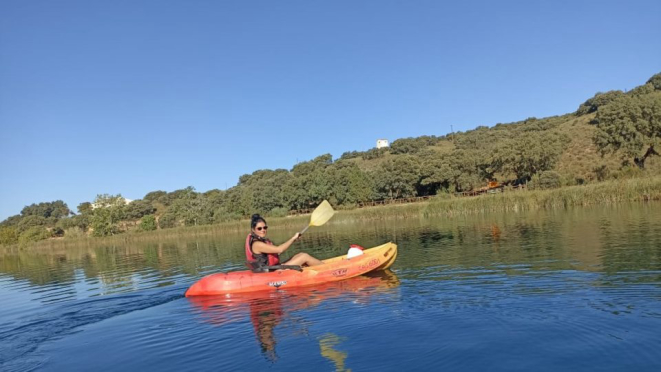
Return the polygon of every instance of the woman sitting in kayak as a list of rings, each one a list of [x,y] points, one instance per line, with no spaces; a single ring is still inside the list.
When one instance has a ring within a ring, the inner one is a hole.
[[[258,266],[270,266],[281,265],[279,255],[288,249],[294,241],[300,238],[301,234],[297,233],[291,238],[283,244],[276,246],[266,237],[268,227],[264,218],[257,214],[251,217],[251,231],[246,240],[246,258],[252,262],[257,262]],[[320,265],[324,263],[306,253],[297,253],[283,265],[310,266]]]

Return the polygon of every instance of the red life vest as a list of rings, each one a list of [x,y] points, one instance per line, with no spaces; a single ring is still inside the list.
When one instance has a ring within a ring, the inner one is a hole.
[[[255,262],[259,261],[262,262],[262,265],[273,266],[280,264],[279,255],[274,253],[270,253],[254,254],[251,248],[252,242],[257,238],[252,235],[254,234],[248,234],[245,244],[245,250],[246,258],[248,262]],[[273,244],[269,239],[258,239],[261,241],[272,246]],[[261,256],[261,259],[259,259],[255,256]]]

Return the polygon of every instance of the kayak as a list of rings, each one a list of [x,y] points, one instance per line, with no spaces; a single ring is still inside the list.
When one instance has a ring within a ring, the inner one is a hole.
[[[344,255],[324,260],[322,265],[303,267],[302,271],[292,270],[280,270],[264,273],[255,273],[249,270],[214,274],[204,277],[192,285],[185,293],[186,297],[250,292],[274,290],[281,288],[290,288],[307,286],[337,281],[359,276],[370,272],[387,269],[393,264],[397,256],[397,245],[390,242],[379,246],[364,250],[363,254],[349,259]]]
[[[389,293],[398,296],[398,292],[391,291],[400,285],[400,281],[394,273],[389,270],[371,272],[346,280],[330,282],[312,286],[297,287],[275,291],[263,291],[238,293],[209,296],[195,296],[189,297],[190,303],[194,305],[198,313],[204,321],[214,325],[221,325],[244,320],[245,310],[249,310],[252,321],[271,320],[271,318],[280,318],[283,313],[315,307],[328,300],[341,297],[350,298],[352,303],[366,304],[373,300],[377,294]]]

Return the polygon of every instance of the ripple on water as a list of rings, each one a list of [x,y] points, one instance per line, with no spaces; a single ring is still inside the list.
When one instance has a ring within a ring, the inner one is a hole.
[[[140,293],[100,297],[68,302],[54,307],[49,307],[47,311],[32,313],[24,317],[16,319],[12,322],[0,325],[0,337],[3,341],[0,345],[0,365],[12,369],[26,369],[24,356],[34,351],[44,342],[69,334],[79,327],[101,321],[112,317],[162,304],[183,297],[183,288],[169,288],[168,290],[148,291]],[[37,360],[31,357],[28,364],[33,365]]]
[[[94,369],[101,366],[111,370],[239,370],[331,369],[374,370],[659,370],[661,364],[658,349],[661,326],[661,264],[659,256],[661,225],[646,222],[661,219],[659,209],[638,206],[610,211],[559,211],[552,213],[524,213],[456,219],[376,221],[340,229],[335,225],[306,241],[310,252],[323,256],[345,251],[349,242],[369,246],[395,239],[400,248],[394,276],[379,283],[344,280],[344,287],[313,287],[298,293],[284,289],[259,298],[199,301],[181,298],[186,286],[202,276],[216,272],[244,269],[240,252],[227,247],[242,247],[244,236],[237,236],[226,248],[224,242],[137,246],[83,249],[60,254],[21,252],[1,257],[0,294],[4,294],[0,312],[0,370],[28,370],[37,367],[48,370]]]

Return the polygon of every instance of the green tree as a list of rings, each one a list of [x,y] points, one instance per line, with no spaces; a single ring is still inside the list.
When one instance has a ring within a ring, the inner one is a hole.
[[[32,226],[26,230],[21,233],[18,238],[18,243],[22,245],[30,242],[34,242],[50,238],[50,235],[46,228],[42,226]]]
[[[578,110],[575,113],[580,116],[590,113],[595,112],[599,109],[598,108],[606,105],[612,102],[620,97],[625,96],[623,92],[619,90],[613,90],[603,93],[599,92],[595,94],[595,96],[589,99],[579,106]]]
[[[390,153],[395,154],[417,154],[423,149],[429,146],[432,146],[440,142],[445,137],[429,136],[421,136],[419,137],[398,139],[394,141],[390,146]]]
[[[247,205],[243,206],[246,210],[247,214],[258,213],[265,213],[275,209],[284,207],[286,204],[284,196],[284,189],[286,184],[293,176],[286,169],[277,169],[275,170],[259,170],[249,175],[245,175],[241,176],[238,186],[245,195],[251,195],[250,199]]]
[[[125,218],[131,220],[135,220],[140,218],[146,215],[153,214],[156,210],[150,201],[142,200],[134,200],[125,206]]]
[[[388,159],[379,166],[372,175],[375,183],[375,187],[376,199],[395,198],[403,198],[416,196],[417,188],[421,178],[419,159],[410,155],[402,155],[395,158]]]
[[[235,220],[243,217],[234,209],[230,208],[230,205],[229,201],[232,200],[231,196],[239,191],[236,186],[226,190],[220,190],[216,189],[205,192],[204,195],[207,199],[206,207],[209,214],[214,223]]]
[[[66,204],[61,200],[57,200],[57,201],[34,204],[24,207],[21,212],[21,215],[25,217],[28,216],[40,216],[46,218],[60,218],[68,216],[71,212]]]
[[[156,201],[161,197],[167,195],[167,192],[159,190],[157,191],[153,191],[146,194],[143,198],[143,200],[150,202],[152,202]]]
[[[388,147],[382,147],[384,148],[376,149],[378,148],[373,148],[364,152],[363,152],[361,156],[363,160],[372,160],[382,158],[388,153],[390,153],[390,148]]]
[[[84,215],[91,214],[93,210],[93,208],[92,203],[88,202],[83,202],[78,205],[77,208],[78,213]]]
[[[658,73],[654,75],[647,81],[646,85],[647,84],[651,84],[654,88],[656,90],[661,90],[661,73]]]
[[[92,206],[94,210],[95,209],[107,207],[122,207],[126,205],[126,200],[119,194],[115,195],[105,194],[99,194],[95,199]]]
[[[177,224],[177,218],[175,214],[166,212],[166,213],[160,216],[158,220],[158,226],[162,229],[172,228],[176,226]]]
[[[16,226],[21,221],[23,217],[20,215],[13,215],[4,220],[0,223],[0,226]]]
[[[188,186],[188,187],[164,194],[159,194],[162,195],[158,197],[157,202],[162,204],[167,207],[169,206],[176,200],[177,200],[187,196],[191,189],[195,190],[192,186]],[[152,196],[149,197],[152,199]],[[159,193],[161,192],[156,192]],[[154,203],[156,202],[151,202]]]
[[[290,209],[301,209],[310,208],[319,204],[322,200],[330,197],[331,183],[327,169],[333,165],[332,156],[329,154],[324,154],[310,161],[298,163],[292,168],[291,175],[287,180],[281,190],[283,204]]]
[[[350,159],[357,158],[362,156],[362,152],[356,151],[347,151],[342,154],[340,158],[345,160]]]
[[[49,223],[48,219],[40,215],[28,215],[20,220],[20,221],[16,226],[18,233],[21,234],[25,231],[33,227],[46,227]]]
[[[122,220],[122,216],[118,208],[103,207],[95,209],[94,213],[91,219],[92,234],[95,236],[107,236],[114,235],[120,232],[118,226],[118,222]]]
[[[354,204],[370,200],[373,194],[374,185],[372,179],[353,162],[347,162],[341,161],[336,163],[328,169],[327,174],[330,180],[330,193],[336,204],[343,205]]]
[[[646,159],[650,156],[659,155],[655,148],[659,146],[661,138],[661,91],[645,95],[633,96],[624,96],[601,108],[597,113],[596,120],[598,129],[594,138],[594,142],[603,154],[610,152],[620,151],[629,159],[633,158],[633,162],[640,168],[644,168]]]
[[[18,235],[17,230],[13,227],[0,227],[0,245],[9,245],[16,244],[18,241]]]
[[[87,231],[89,224],[89,214],[82,215],[84,214],[80,214],[67,218],[63,218],[58,221],[55,226],[62,229],[66,231],[67,230],[75,227],[79,228],[83,231]]]
[[[557,172],[553,171],[545,171],[540,173],[539,178],[539,188],[544,189],[550,189],[557,188],[561,186],[561,176]]]
[[[97,196],[93,204],[94,208],[90,221],[90,225],[93,230],[92,234],[95,236],[107,236],[116,234],[120,232],[118,223],[125,218],[124,210],[125,200],[121,195],[114,195],[102,194]]]
[[[211,189],[213,190],[209,190],[203,193],[204,196],[210,199],[217,198],[222,198],[224,191],[219,189]]]
[[[518,181],[528,182],[534,175],[543,171],[552,170],[563,151],[564,145],[567,141],[566,137],[556,132],[526,132],[511,140],[501,147],[497,149],[494,157],[502,169],[507,174],[514,175]]]
[[[208,224],[213,222],[213,208],[210,208],[208,201],[202,194],[195,192],[194,187],[187,187],[184,192],[180,194],[178,198],[168,207],[167,212],[175,215],[177,219],[183,221],[186,226],[190,226]]]
[[[295,177],[299,177],[307,175],[319,169],[323,169],[333,163],[331,154],[325,154],[317,157],[310,161],[304,162],[299,163],[294,166],[291,171]]]
[[[459,180],[463,169],[469,174],[473,174],[474,170],[467,169],[457,155],[461,156],[464,150],[457,150],[449,155],[441,155],[430,153],[421,158],[421,179],[420,183],[421,189],[421,194],[428,195],[433,195],[442,190],[446,190],[452,192],[462,188],[464,183]]]
[[[146,215],[142,217],[142,218],[139,226],[142,231],[152,231],[157,229],[157,225],[156,220],[154,215]]]

